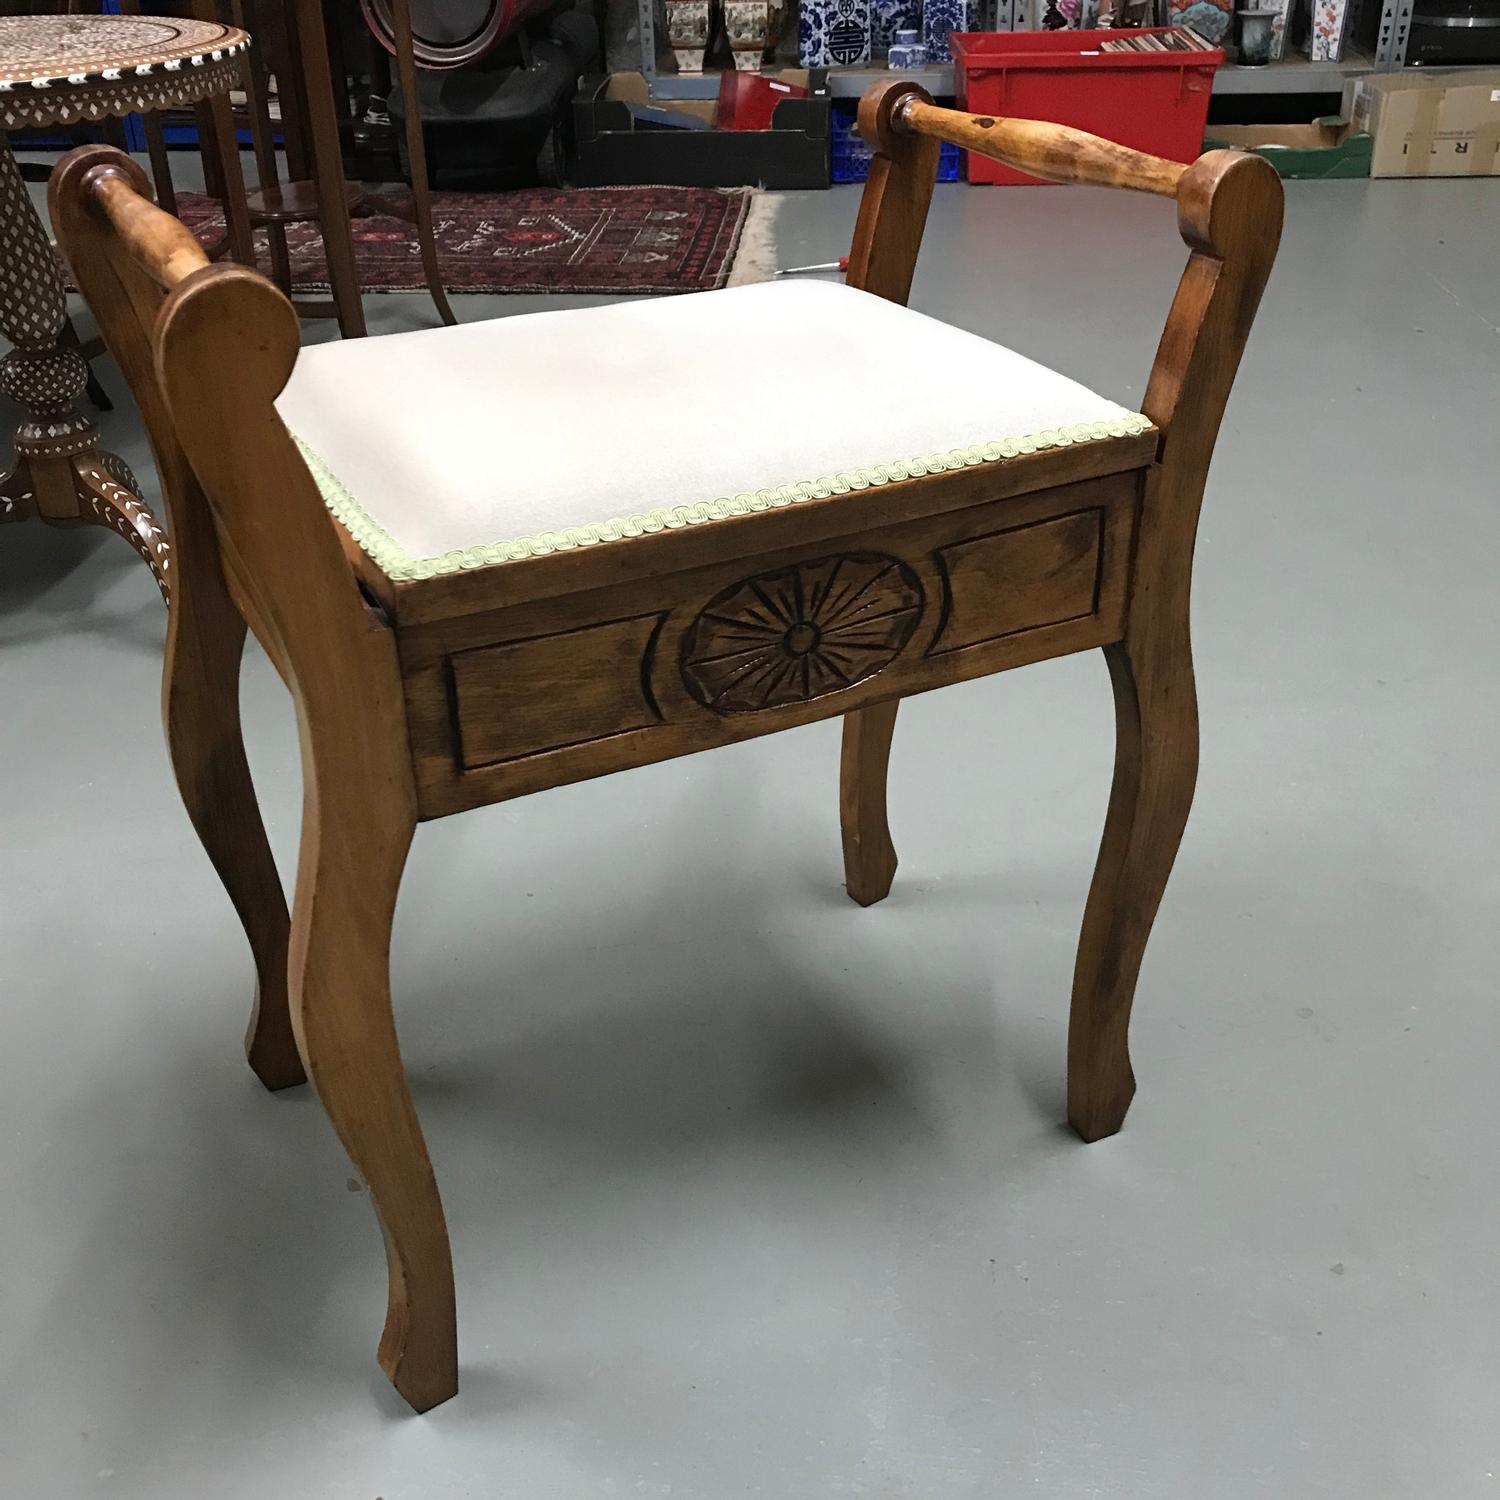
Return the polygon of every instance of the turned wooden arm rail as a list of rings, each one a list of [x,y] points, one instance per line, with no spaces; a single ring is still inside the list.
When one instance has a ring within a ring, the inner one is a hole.
[[[1187,165],[1145,154],[1077,129],[1049,122],[970,114],[935,106],[910,92],[896,102],[889,118],[897,133],[920,135],[946,141],[1050,181],[1089,183],[1175,197]]]
[[[156,205],[138,180],[134,182],[123,171],[112,165],[100,165],[88,170],[83,183],[83,198],[90,209],[113,227],[136,263],[164,290],[170,290],[193,273],[213,264],[201,244],[182,222]]]

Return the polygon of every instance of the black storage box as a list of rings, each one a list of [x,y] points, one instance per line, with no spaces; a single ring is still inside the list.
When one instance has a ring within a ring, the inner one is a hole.
[[[701,130],[640,127],[629,106],[650,104],[713,121],[714,99],[652,100],[646,78],[638,73],[619,73],[584,80],[574,103],[574,155],[571,179],[578,186],[650,185],[759,186],[778,189],[827,188],[830,180],[830,104],[822,71],[782,70],[781,80],[810,88],[809,97],[784,99],[775,107],[770,131]]]

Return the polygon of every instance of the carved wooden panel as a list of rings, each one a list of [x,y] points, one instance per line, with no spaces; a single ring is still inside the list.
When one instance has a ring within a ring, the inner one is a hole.
[[[721,714],[747,713],[810,700],[867,679],[889,664],[909,641],[924,602],[921,586],[912,571],[892,556],[863,552],[824,557],[749,578],[722,591],[705,606],[682,642],[682,675],[689,691],[701,704]]]
[[[631,577],[563,599],[523,600],[489,612],[397,629],[422,816],[429,817],[732,742],[1121,638],[1141,479],[1139,472],[1091,478],[1032,495],[1007,497],[794,548],[770,548],[676,572]]]
[[[649,683],[651,651],[663,615],[654,613],[559,633],[458,652],[451,657],[454,715],[458,728],[460,763],[469,770],[549,750],[576,746],[661,722]]]
[[[1028,525],[1013,527],[959,542],[937,550],[948,588],[943,624],[930,651],[939,654],[960,650],[1019,632],[1087,617],[1096,611],[1103,554],[1104,510],[1090,509]]]

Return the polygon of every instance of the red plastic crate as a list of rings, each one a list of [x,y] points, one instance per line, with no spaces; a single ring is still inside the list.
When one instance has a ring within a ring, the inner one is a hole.
[[[1224,60],[1223,50],[1184,52],[1100,52],[1099,42],[1115,36],[1139,36],[1143,32],[1106,30],[952,34],[959,109],[974,113],[1049,121],[1088,131],[1144,152],[1188,163],[1200,154],[1215,70]],[[972,183],[1036,185],[1040,180],[986,157],[967,152],[967,179]]]

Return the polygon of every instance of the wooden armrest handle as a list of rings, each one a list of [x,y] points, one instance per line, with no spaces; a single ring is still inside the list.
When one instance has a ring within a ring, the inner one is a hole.
[[[89,170],[84,184],[85,202],[117,231],[135,261],[165,290],[170,290],[192,273],[211,264],[200,242],[179,220],[157,207],[149,195],[149,187],[137,168],[132,169],[141,180],[133,182],[127,172],[132,166],[127,157],[121,166],[102,164]]]
[[[952,143],[1051,181],[1092,183],[1174,197],[1188,166],[1142,153],[1077,129],[1041,121],[976,115],[940,108],[911,93],[895,102],[889,120],[895,132],[928,136]]]

